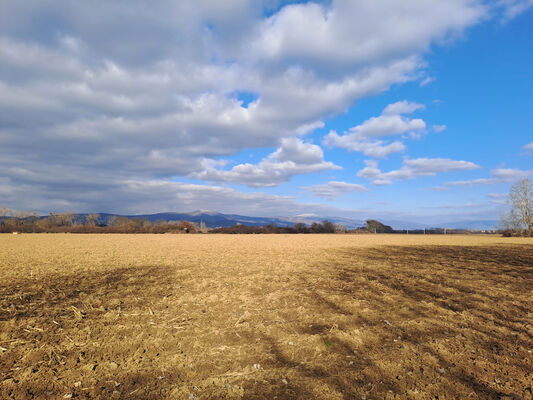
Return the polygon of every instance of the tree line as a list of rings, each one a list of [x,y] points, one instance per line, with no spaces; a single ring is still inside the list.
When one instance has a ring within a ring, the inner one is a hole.
[[[223,227],[212,229],[208,232],[213,233],[240,234],[296,234],[303,233],[307,234],[314,233],[331,233],[346,232],[348,231],[346,227],[340,224],[336,224],[327,220],[320,222],[314,222],[310,225],[302,223],[297,223],[292,226],[288,226],[282,227],[271,224],[264,226],[257,226],[237,225],[229,227]]]
[[[46,217],[41,217],[35,212],[25,212],[15,211],[5,208],[0,208],[0,233],[7,233],[17,232],[24,233],[143,233],[195,233],[200,231],[200,228],[192,222],[186,221],[167,221],[161,220],[153,222],[146,219],[121,217],[113,216],[105,220],[98,214],[88,214],[84,216],[75,215],[72,213],[51,213]]]
[[[292,226],[278,226],[273,223],[263,226],[236,225],[228,227],[208,228],[203,223],[199,226],[193,222],[187,221],[169,221],[161,220],[153,222],[146,219],[111,216],[104,217],[96,214],[51,213],[46,217],[41,217],[37,212],[25,212],[15,211],[5,208],[0,208],[0,233],[140,233],[152,233],[156,234],[169,233],[212,233],[235,234],[321,234],[344,233],[368,234],[393,233],[399,234],[403,233],[418,234],[426,233],[431,234],[445,234],[447,230],[438,228],[422,230],[397,230],[376,220],[367,220],[364,226],[349,230],[346,226],[326,220],[309,224],[301,223],[296,223]],[[466,233],[466,231],[456,230],[448,230],[448,233]]]
[[[329,221],[315,222],[309,225],[302,223],[297,223],[290,227],[281,227],[271,224],[264,226],[254,226],[240,225],[210,229],[203,224],[197,225],[193,222],[187,221],[167,221],[161,220],[154,222],[144,219],[112,216],[104,220],[99,214],[76,215],[72,213],[51,213],[46,217],[42,217],[36,212],[26,212],[16,211],[5,208],[0,208],[0,233],[121,233],[226,233],[230,234],[239,233],[325,233],[348,232],[347,228],[342,225],[333,223]]]
[[[7,208],[0,208],[0,233],[122,233],[226,233],[231,234],[240,233],[251,234],[256,233],[277,234],[286,233],[327,233],[350,232],[344,225],[334,223],[330,221],[314,222],[309,225],[302,223],[297,223],[289,227],[283,227],[272,224],[264,226],[257,226],[239,225],[209,229],[203,224],[198,225],[189,221],[167,221],[161,220],[154,222],[144,219],[112,216],[106,219],[97,214],[78,215],[71,213],[50,213],[47,217],[42,217],[36,212],[15,211]]]

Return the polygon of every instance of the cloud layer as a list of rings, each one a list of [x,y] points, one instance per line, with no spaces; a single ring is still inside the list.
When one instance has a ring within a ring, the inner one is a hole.
[[[451,40],[489,16],[493,7],[476,0],[359,2],[336,0],[323,4],[311,2],[283,5],[276,0],[180,1],[93,1],[89,2],[4,0],[0,16],[0,202],[13,207],[46,210],[117,210],[118,198],[129,211],[146,211],[149,199],[162,194],[169,202],[153,202],[171,209],[183,209],[189,191],[191,200],[200,198],[203,188],[171,181],[193,177],[217,182],[242,183],[253,187],[277,185],[290,180],[292,176],[339,168],[334,163],[325,161],[321,147],[302,138],[325,124],[326,118],[341,113],[361,99],[385,91],[393,85],[426,78],[423,56],[434,44]],[[417,103],[401,102],[388,106],[381,115],[370,119],[341,136],[331,132],[325,143],[380,158],[406,149],[402,141],[383,139],[390,136],[425,132],[425,121],[405,116],[423,108]],[[225,170],[223,160],[241,151],[260,148],[279,149],[257,164],[241,164]],[[529,5],[518,0],[501,2],[497,7],[512,16]],[[202,208],[224,208],[213,199],[211,205],[202,203]],[[244,92],[254,94],[249,105],[242,100]],[[218,193],[214,186],[207,185],[204,193]]]

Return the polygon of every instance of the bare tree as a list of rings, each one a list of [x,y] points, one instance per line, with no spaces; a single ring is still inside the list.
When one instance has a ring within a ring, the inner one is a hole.
[[[129,219],[125,217],[121,216],[123,217],[118,217],[111,222],[112,226],[120,229],[124,231],[126,231],[129,224]]]
[[[49,227],[68,227],[72,226],[73,218],[73,214],[69,212],[60,214],[61,213],[58,213],[50,212],[48,218],[47,216],[47,220]]]
[[[142,222],[142,228],[144,232],[148,232],[152,227],[152,223],[148,220],[147,219],[143,219]]]
[[[503,226],[511,230],[525,230],[529,235],[533,235],[533,182],[527,178],[517,182],[513,185],[511,187],[509,195],[509,212],[504,212],[500,218],[502,226]]]
[[[499,229],[509,233],[515,231],[520,231],[520,221],[516,217],[516,215],[511,214],[510,210],[506,210],[502,209],[499,216]]]
[[[107,226],[115,227],[117,225],[118,217],[116,216],[111,216],[107,221]]]
[[[32,216],[32,213],[28,211],[16,211],[15,216],[21,224],[25,222],[23,221]]]
[[[348,229],[345,225],[338,223],[336,224],[335,225],[335,232],[340,232],[345,233],[349,230]]]
[[[95,213],[91,213],[86,216],[86,221],[87,225],[94,226],[96,225],[100,217],[99,214]]]
[[[11,216],[15,213],[14,211],[10,209],[5,207],[1,207],[0,210],[0,217],[4,217]]]

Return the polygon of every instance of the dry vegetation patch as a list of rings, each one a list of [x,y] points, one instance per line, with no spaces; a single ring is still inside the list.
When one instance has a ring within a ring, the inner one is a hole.
[[[285,399],[480,398],[531,398],[533,331],[533,242],[529,239],[504,239],[493,237],[435,237],[388,235],[275,235],[229,236],[119,235],[1,235],[0,244],[0,338],[0,398],[68,398]]]

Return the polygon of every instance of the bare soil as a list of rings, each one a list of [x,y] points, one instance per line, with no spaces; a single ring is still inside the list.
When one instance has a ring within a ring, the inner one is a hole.
[[[484,236],[322,235],[41,235],[0,235],[0,399],[32,399],[81,398],[174,399],[533,399],[533,239],[503,238]]]

